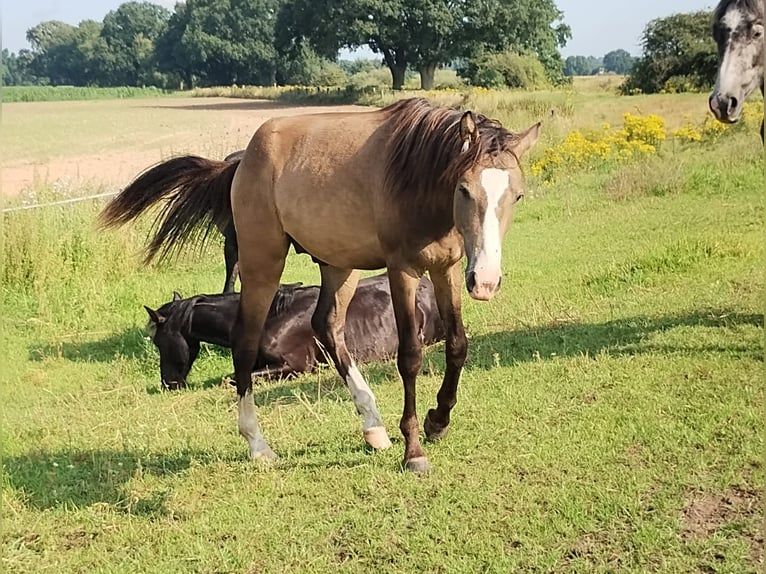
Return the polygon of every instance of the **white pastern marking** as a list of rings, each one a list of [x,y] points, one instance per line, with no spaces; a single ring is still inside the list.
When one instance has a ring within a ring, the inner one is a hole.
[[[483,245],[482,250],[477,259],[476,267],[486,267],[499,272],[501,264],[501,242],[498,215],[499,202],[509,187],[510,177],[508,171],[495,168],[489,168],[482,171],[480,178],[481,184],[486,194],[487,204],[482,230]],[[481,269],[476,269],[477,275]]]
[[[255,458],[261,456],[271,451],[262,434],[259,426],[256,409],[252,392],[247,392],[243,397],[239,397],[238,402],[238,428],[240,433],[247,441],[249,445],[251,458]]]
[[[364,417],[363,429],[365,431],[378,426],[383,426],[382,419],[377,409],[375,396],[356,365],[352,362],[345,379],[354,403],[358,412]]]

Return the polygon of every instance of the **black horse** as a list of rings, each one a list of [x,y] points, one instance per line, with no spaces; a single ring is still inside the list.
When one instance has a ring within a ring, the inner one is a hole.
[[[219,229],[224,238],[224,253],[226,272],[226,281],[224,285],[223,293],[229,293],[234,292],[234,288],[238,272],[238,247],[236,233],[233,221],[231,217],[225,225],[219,225]],[[245,151],[243,150],[232,153],[225,157],[223,161],[239,163]]]
[[[186,378],[198,354],[202,341],[230,348],[229,334],[236,318],[239,301],[239,293],[200,295],[185,299],[175,292],[173,300],[156,310],[146,307],[152,339],[159,351],[162,388],[175,390],[186,386]],[[320,287],[296,283],[280,286],[272,302],[264,329],[254,374],[271,378],[312,371],[318,363],[327,363],[325,354],[315,339],[311,319],[319,297]],[[389,358],[397,353],[398,338],[387,274],[361,280],[348,308],[345,338],[349,351],[357,361],[364,362]],[[444,329],[439,314],[431,280],[423,277],[417,291],[418,328],[422,343],[430,344],[444,339]]]

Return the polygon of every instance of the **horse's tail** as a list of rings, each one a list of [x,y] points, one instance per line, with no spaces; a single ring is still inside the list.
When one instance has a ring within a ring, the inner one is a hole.
[[[214,225],[222,231],[232,220],[230,190],[234,175],[241,158],[237,157],[231,161],[218,161],[190,155],[170,159],[146,170],[110,201],[98,217],[102,227],[116,227],[131,221],[163,200],[167,200],[156,216],[153,225],[154,234],[146,249],[145,263],[157,256],[164,258],[189,241],[203,244]]]

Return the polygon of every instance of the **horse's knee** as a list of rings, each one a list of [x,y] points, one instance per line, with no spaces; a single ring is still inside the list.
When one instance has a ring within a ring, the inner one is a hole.
[[[400,344],[397,355],[397,364],[399,372],[403,379],[414,379],[420,371],[422,364],[422,348],[419,342]]]
[[[328,313],[318,309],[312,316],[311,321],[312,329],[317,339],[326,349],[330,350],[335,348],[335,343],[330,325]]]
[[[448,338],[445,348],[446,362],[454,367],[462,367],[466,361],[468,348],[468,342],[464,333],[455,334]]]

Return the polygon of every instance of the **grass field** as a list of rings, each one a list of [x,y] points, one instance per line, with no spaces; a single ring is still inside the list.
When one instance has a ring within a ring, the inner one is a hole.
[[[395,445],[388,451],[372,454],[362,444],[359,419],[341,381],[330,368],[297,380],[262,384],[255,390],[264,432],[280,458],[272,467],[249,463],[236,427],[235,392],[220,382],[231,370],[230,354],[207,346],[192,370],[189,390],[160,393],[157,354],[144,332],[144,304],[155,306],[181,293],[218,292],[224,276],[220,243],[166,266],[141,267],[140,252],[148,222],[114,233],[95,231],[96,202],[5,215],[3,224],[2,344],[3,442],[3,568],[9,572],[635,572],[754,572],[763,567],[763,216],[764,162],[757,132],[740,130],[714,143],[664,146],[657,155],[637,163],[601,165],[559,177],[554,185],[529,178],[529,191],[504,242],[504,288],[490,304],[463,300],[470,350],[449,435],[444,441],[425,446],[435,471],[423,478],[400,472],[403,443],[397,429],[403,397],[394,361],[363,366]],[[555,98],[568,105],[540,146],[554,145],[568,129],[592,126],[640,106],[684,115],[704,113],[704,96],[618,97],[575,94],[527,96],[528,101]],[[427,350],[417,398],[420,417],[433,405],[444,365],[442,344]],[[318,272],[306,256],[291,256],[282,281],[317,282]],[[518,124],[534,121],[534,104],[504,112]]]
[[[19,102],[62,101],[89,100],[99,100],[143,98],[153,98],[172,95],[178,93],[153,87],[116,87],[112,88],[65,86],[4,86],[2,92],[2,101],[6,103]]]

